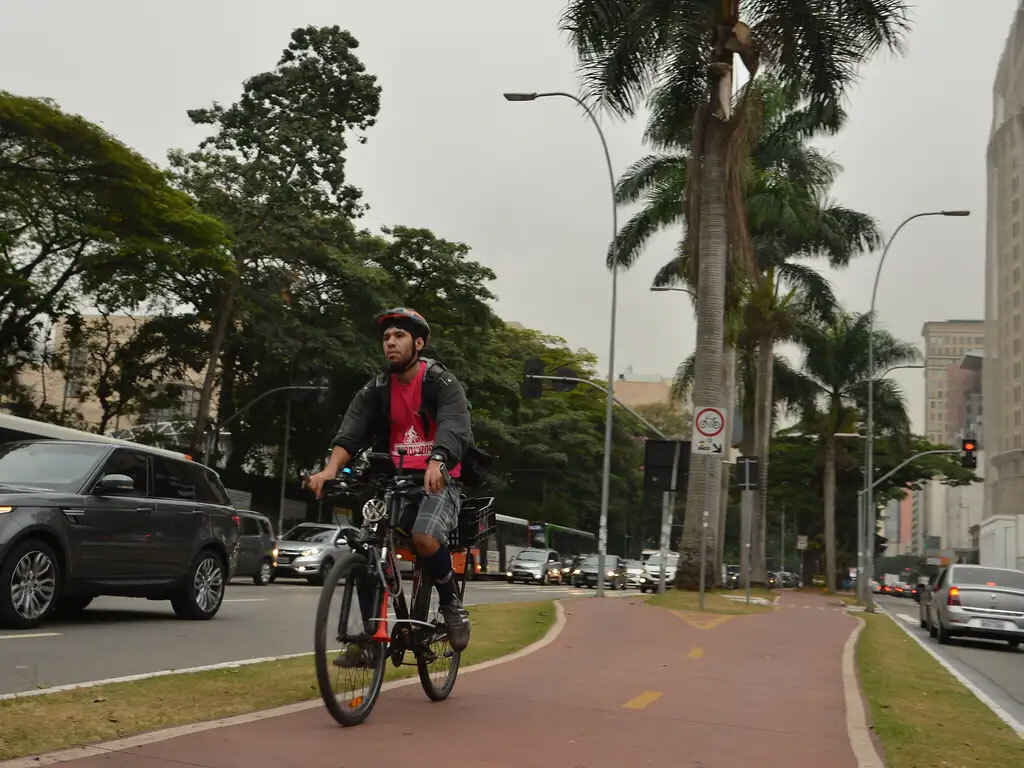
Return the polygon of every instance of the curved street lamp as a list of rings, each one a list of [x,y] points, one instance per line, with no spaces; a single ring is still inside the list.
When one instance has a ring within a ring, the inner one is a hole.
[[[614,367],[616,332],[617,288],[618,258],[612,258],[611,310],[608,373],[605,421],[604,452],[602,473],[600,519],[598,537],[598,576],[595,595],[602,598],[604,594],[604,580],[607,543],[607,525],[609,504],[614,394]],[[612,198],[612,220],[613,232],[612,241],[614,245],[618,233],[615,179],[605,136],[593,112],[579,97],[565,92],[525,93],[509,92],[503,94],[506,101],[521,102],[533,101],[539,98],[556,97],[567,98],[577,103],[585,112],[593,124],[600,138],[606,161]]]
[[[928,216],[945,216],[962,217],[971,215],[969,210],[941,210],[913,214],[902,221],[887,241],[877,268],[873,286],[869,316],[868,377],[868,395],[866,419],[865,485],[864,492],[868,521],[867,528],[868,534],[875,529],[875,511],[873,499],[873,489],[871,479],[873,475],[873,428],[874,350],[874,320],[877,292],[881,271],[888,252],[895,238],[906,224],[915,219]],[[867,579],[872,578],[874,562],[873,546],[868,546],[866,556]],[[868,589],[866,596],[867,610],[873,612],[874,607],[871,593]]]

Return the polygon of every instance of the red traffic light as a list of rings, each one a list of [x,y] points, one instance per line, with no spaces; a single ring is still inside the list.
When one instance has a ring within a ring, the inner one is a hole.
[[[972,441],[963,441],[963,450],[968,451],[974,451],[976,448],[976,444]]]

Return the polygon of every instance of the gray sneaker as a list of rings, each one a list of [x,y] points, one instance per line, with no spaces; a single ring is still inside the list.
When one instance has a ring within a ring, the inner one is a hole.
[[[471,628],[468,613],[456,599],[452,604],[440,607],[440,612],[445,621],[449,642],[453,650],[461,652],[469,645]]]

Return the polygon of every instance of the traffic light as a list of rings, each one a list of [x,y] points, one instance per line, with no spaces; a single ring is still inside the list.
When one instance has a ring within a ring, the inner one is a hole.
[[[977,443],[975,439],[962,439],[961,452],[961,463],[963,467],[972,469],[977,467],[977,459],[976,455]]]
[[[524,367],[524,377],[522,387],[522,397],[524,400],[537,399],[542,396],[543,388],[543,380],[539,379],[531,378],[531,376],[540,375],[544,375],[544,362],[540,359],[535,357],[527,360]]]

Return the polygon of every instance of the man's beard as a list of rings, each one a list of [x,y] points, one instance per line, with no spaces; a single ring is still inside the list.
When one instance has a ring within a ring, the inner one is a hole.
[[[418,360],[418,353],[414,350],[408,358],[393,363],[389,362],[388,366],[391,372],[395,374],[400,374],[409,370]]]

